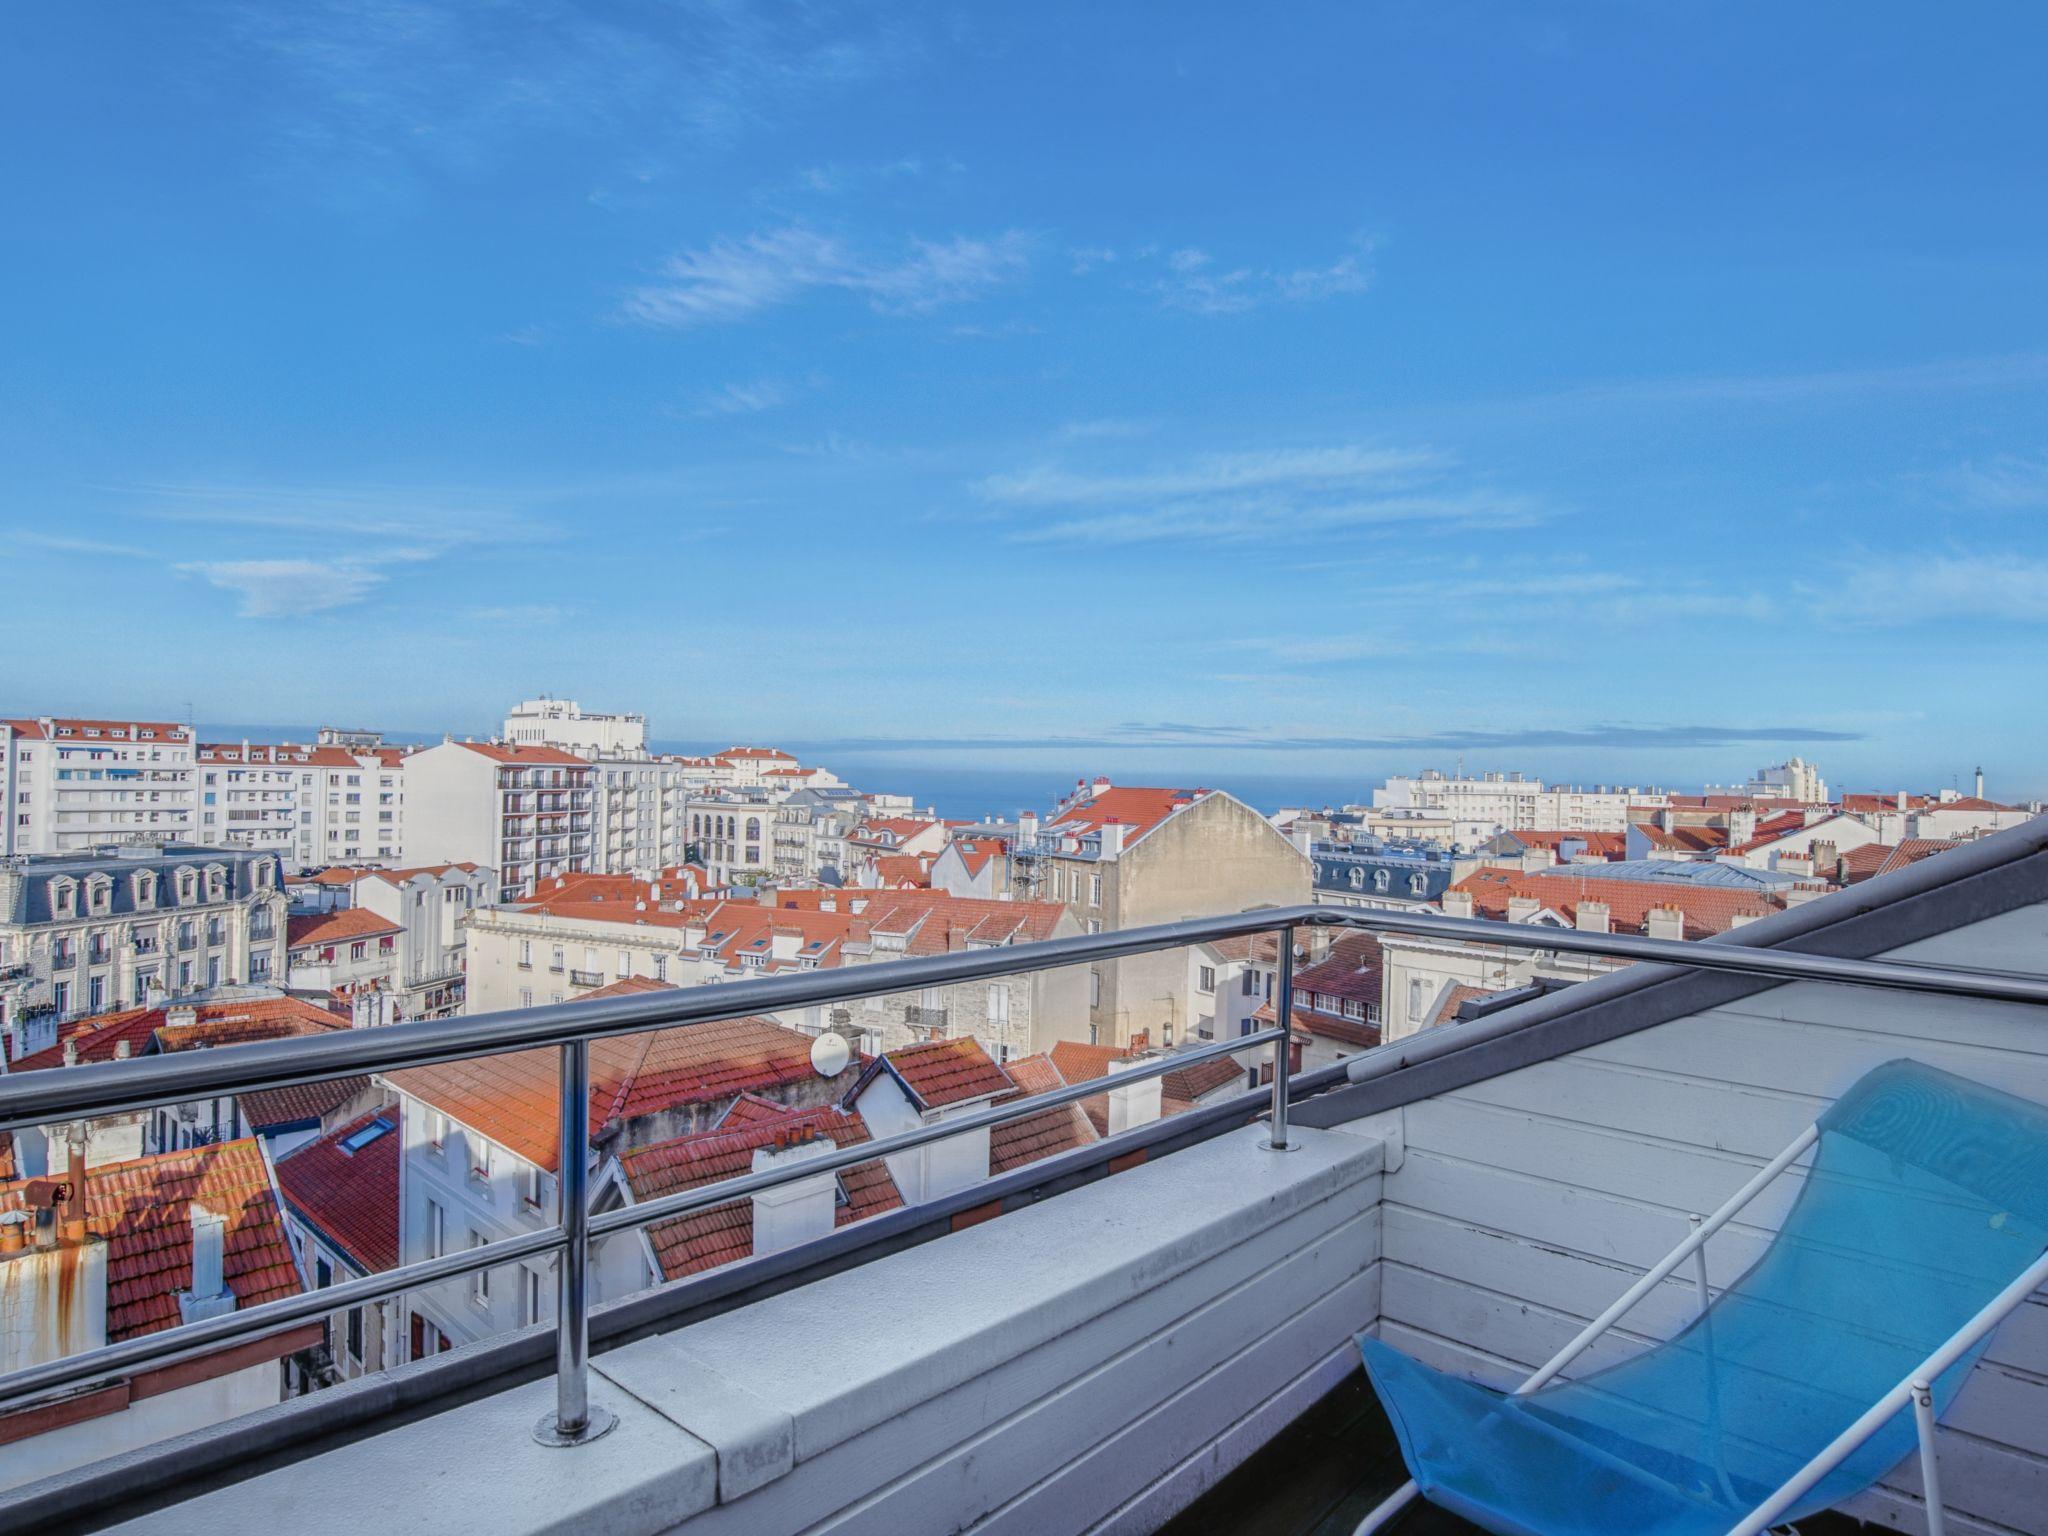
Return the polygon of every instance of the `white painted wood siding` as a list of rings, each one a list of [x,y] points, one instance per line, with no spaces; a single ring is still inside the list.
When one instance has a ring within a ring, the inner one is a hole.
[[[1799,982],[1418,1103],[1400,1112],[1406,1154],[1384,1184],[1381,1336],[1419,1358],[1507,1386],[1541,1363],[1687,1232],[1687,1213],[1711,1211],[1866,1070],[1902,1055],[2048,1103],[2048,1011]],[[2048,1293],[2039,1294],[2002,1328],[1944,1426],[1942,1457],[1951,1531],[2048,1533]],[[1905,947],[1883,957],[2048,974],[2048,906],[2031,906]],[[1727,1284],[1758,1256],[1797,1189],[1788,1176],[1709,1245],[1711,1283]],[[1690,1270],[1638,1307],[1615,1335],[1584,1357],[1587,1369],[1669,1335],[1690,1314]],[[1925,1529],[1917,1468],[1909,1462],[1850,1512],[1907,1532]]]

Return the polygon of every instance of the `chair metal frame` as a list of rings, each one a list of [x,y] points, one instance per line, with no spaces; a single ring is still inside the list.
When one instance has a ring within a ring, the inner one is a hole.
[[[1929,1536],[1946,1536],[1938,1463],[1932,1383],[1971,1350],[2032,1293],[2048,1283],[2047,1251],[1980,1311],[1739,1523],[1731,1526],[1727,1536],[1760,1536],[1804,1495],[1909,1403],[1916,1421]],[[1811,1125],[1709,1216],[1691,1216],[1692,1232],[1510,1395],[1523,1396],[1540,1389],[1692,1257],[1701,1313],[1711,1303],[1703,1250],[1708,1240],[1819,1141],[1819,1125]],[[1374,1509],[1356,1528],[1353,1536],[1371,1536],[1421,1495],[1412,1479]]]

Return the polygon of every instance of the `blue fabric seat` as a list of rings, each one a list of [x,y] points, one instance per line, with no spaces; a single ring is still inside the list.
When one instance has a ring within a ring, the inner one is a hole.
[[[1811,1171],[1778,1234],[1760,1259],[1676,1337],[1620,1363],[1517,1398],[1444,1374],[1370,1338],[1358,1341],[1373,1385],[1392,1420],[1408,1467],[1423,1496],[1500,1536],[1717,1536],[1749,1514],[1996,1297],[2048,1248],[2048,1111],[2040,1105],[1904,1059],[1870,1071],[1822,1116]],[[1902,1409],[1788,1513],[1792,1520],[1836,1504],[1873,1483],[1915,1447],[1911,1409]],[[1983,1345],[1935,1382],[1935,1408],[1945,1411]]]

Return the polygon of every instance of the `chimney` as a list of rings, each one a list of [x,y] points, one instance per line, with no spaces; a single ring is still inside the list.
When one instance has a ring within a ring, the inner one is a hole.
[[[1161,1116],[1163,1079],[1156,1076],[1110,1089],[1108,1095],[1108,1130],[1110,1135],[1158,1120]],[[1134,1062],[1120,1062],[1111,1065],[1109,1070],[1112,1077],[1129,1069]]]
[[[165,1025],[170,1028],[188,1027],[197,1024],[197,1009],[190,1005],[182,1005],[167,1009],[165,1015]]]
[[[68,1067],[76,1066],[78,1062],[78,1039],[74,1036],[66,1038],[63,1044],[63,1066]]]
[[[1901,790],[1895,793],[1895,808],[1902,812],[1908,809],[1909,797],[1907,791]]]
[[[1533,921],[1543,905],[1538,898],[1525,896],[1511,896],[1507,906],[1507,920],[1511,923],[1525,924]]]
[[[1604,934],[1611,932],[1610,907],[1606,902],[1583,900],[1578,903],[1576,911],[1576,926],[1579,931]]]
[[[1446,916],[1465,919],[1474,917],[1474,904],[1472,894],[1466,891],[1446,890],[1441,899],[1442,910]]]
[[[1973,795],[1980,800],[1984,797],[1984,772],[1980,765],[1975,769]]]
[[[224,1265],[227,1221],[224,1215],[212,1212],[197,1202],[189,1202],[187,1207],[191,1232],[191,1281],[189,1287],[177,1293],[182,1321],[187,1324],[231,1312],[236,1308],[236,1298],[225,1284]]]
[[[1728,843],[1731,850],[1752,841],[1757,834],[1757,816],[1754,806],[1746,804],[1735,808],[1729,812]]]
[[[835,1173],[827,1172],[757,1192],[753,1196],[753,1253],[758,1256],[774,1253],[826,1236],[833,1230],[836,1218],[837,1182]],[[751,1170],[756,1173],[815,1159],[833,1150],[834,1142],[824,1137],[791,1142],[779,1136],[775,1143],[754,1150]]]
[[[1117,819],[1112,817],[1101,823],[1098,830],[1101,857],[1106,860],[1115,860],[1123,850],[1126,829]]]
[[[1654,939],[1677,940],[1685,939],[1683,909],[1668,905],[1661,905],[1648,910],[1645,924],[1647,936]]]
[[[70,1134],[66,1178],[59,1206],[60,1233],[65,1245],[74,1247],[84,1242],[87,1229],[87,1201],[86,1134],[84,1125],[74,1126]]]

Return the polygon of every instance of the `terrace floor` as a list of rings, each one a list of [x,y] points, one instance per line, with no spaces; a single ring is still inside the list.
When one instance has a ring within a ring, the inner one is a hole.
[[[1391,1426],[1360,1368],[1301,1415],[1292,1424],[1154,1536],[1349,1536],[1361,1520],[1408,1478]],[[1416,1501],[1384,1529],[1388,1536],[1486,1536],[1482,1529],[1424,1501]],[[1873,1528],[1831,1511],[1799,1522],[1799,1536],[1862,1536]]]
[[[1155,1536],[1348,1536],[1369,1512],[1408,1479],[1393,1431],[1360,1368],[1171,1522]],[[1386,1528],[1390,1536],[1484,1536],[1476,1526],[1424,1502],[1417,1502]]]

